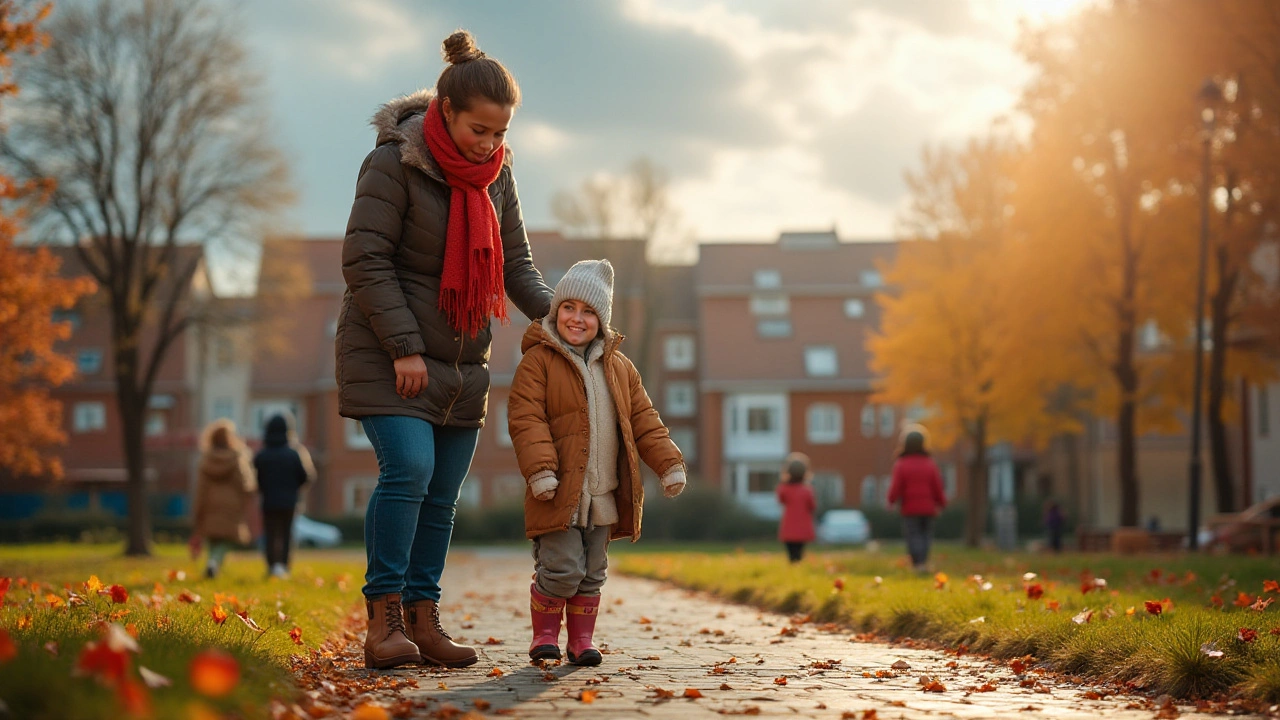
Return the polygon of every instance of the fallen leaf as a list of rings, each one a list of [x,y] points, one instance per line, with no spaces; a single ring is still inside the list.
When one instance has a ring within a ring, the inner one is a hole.
[[[4,628],[0,628],[0,664],[9,662],[15,658],[17,654],[17,647],[8,633]]]
[[[504,675],[504,671],[500,667],[495,667],[486,675],[489,677],[494,677],[492,678],[501,677]]]
[[[1225,654],[1219,649],[1216,641],[1203,643],[1200,648],[1200,652],[1205,655],[1212,658],[1221,658]]]
[[[949,581],[949,579],[945,572],[939,572],[934,575],[935,585],[935,589],[943,590]]]
[[[778,677],[773,680],[774,685],[784,686],[787,685],[788,681],[787,677],[783,676],[782,677]]]
[[[1237,638],[1240,642],[1249,643],[1256,642],[1258,635],[1257,631],[1251,628],[1239,628]]]
[[[836,578],[833,582],[833,587],[836,592],[842,592],[845,587],[845,582],[843,578]]]
[[[96,575],[91,575],[89,579],[83,585],[83,586],[87,594],[96,594],[105,587]]]
[[[589,704],[593,703],[597,696],[597,692],[592,690],[581,690],[577,699],[585,704]]]
[[[675,695],[674,691],[667,690],[659,687],[652,688],[655,699],[664,700],[673,699]]]
[[[647,617],[641,616],[638,621],[639,624],[646,625],[652,624],[652,621]]]
[[[1280,594],[1280,582],[1273,580],[1263,580],[1263,592]],[[4,596],[0,593],[0,600]]]
[[[487,700],[481,698],[477,698],[473,700],[473,706],[478,710],[483,712],[489,710],[491,707],[491,702]]]
[[[1275,598],[1264,598],[1260,596],[1255,601],[1249,608],[1258,612],[1263,612],[1271,604],[1275,601]]]
[[[220,604],[215,604],[210,611],[210,615],[215,623],[221,626],[229,617],[228,613],[224,610]]]
[[[349,720],[390,720],[390,715],[386,709],[379,705],[373,703],[365,702],[353,709]]]
[[[289,631],[289,637],[294,644],[299,646],[303,644],[302,635],[302,629],[296,626]]]
[[[1075,624],[1082,625],[1091,622],[1094,613],[1095,612],[1086,608],[1071,619]]]
[[[929,681],[923,685],[922,690],[926,692],[940,693],[948,691],[946,687],[935,679]]]
[[[45,643],[43,647],[45,651],[56,657],[59,651],[59,644],[55,641],[50,641]]]
[[[704,697],[700,690],[693,688],[686,688],[683,695],[684,698],[693,699],[700,699]]]
[[[1038,600],[1043,596],[1044,592],[1043,586],[1039,584],[1029,584],[1026,588],[1026,594],[1029,599],[1034,600]]]
[[[178,595],[177,600],[184,603],[193,604],[199,603],[201,601],[201,597],[197,594],[195,594],[188,590],[184,590]]]
[[[1158,616],[1162,614],[1164,608],[1161,602],[1148,600],[1149,601],[1144,601],[1144,606],[1147,613],[1153,615]]]
[[[911,669],[911,666],[905,661],[900,659],[892,664],[891,668],[895,670],[905,671]]]
[[[139,671],[142,678],[147,687],[153,689],[171,686],[172,682],[169,678],[153,671],[144,666],[140,666]]]
[[[238,685],[240,678],[240,667],[235,658],[218,649],[209,649],[201,652],[192,659],[188,669],[190,684],[197,692],[208,697],[219,698],[230,694]]]
[[[127,602],[129,595],[128,590],[119,584],[110,586],[109,593],[113,604],[123,604]]]
[[[1242,591],[1239,591],[1236,599],[1232,604],[1238,607],[1243,608],[1251,606],[1255,601],[1254,597]]]
[[[1039,576],[1033,572],[1028,572],[1023,575],[1023,581],[1029,583],[1036,579]]]
[[[503,644],[503,641],[490,636],[483,644],[490,646]]]
[[[719,688],[722,691],[730,691],[733,689],[730,685],[726,683],[722,683]]]
[[[998,689],[996,685],[990,682],[985,683],[985,684],[974,689],[974,693],[975,692],[983,693],[996,691]]]

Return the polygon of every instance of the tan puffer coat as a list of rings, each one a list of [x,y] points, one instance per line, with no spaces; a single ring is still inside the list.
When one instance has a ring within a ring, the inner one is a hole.
[[[340,310],[335,342],[340,415],[357,418],[374,415],[400,415],[417,417],[439,425],[478,427],[483,424],[489,387],[490,328],[486,327],[474,339],[453,329],[437,307],[447,231],[451,191],[423,139],[422,124],[433,92],[421,91],[385,104],[371,120],[378,132],[377,146],[362,164],[343,248],[343,273],[348,286]],[[530,319],[546,316],[552,295],[533,263],[510,165],[511,153],[508,147],[507,162],[488,191],[500,224],[504,256],[504,284],[509,299]],[[397,396],[393,359],[421,353],[427,366],[428,384],[416,398],[407,400]]]
[[[537,500],[527,486],[525,500],[526,535],[530,538],[569,528],[580,503],[589,454],[590,430],[587,393],[583,379],[567,349],[538,322],[532,323],[521,341],[524,355],[512,382],[508,413],[509,430],[522,474],[527,481],[550,472],[560,481],[554,497],[547,501]],[[617,489],[613,492],[619,518],[610,539],[640,538],[644,493],[639,463],[641,459],[662,479],[684,470],[683,458],[642,385],[636,367],[617,349],[624,337],[613,331],[607,339],[602,359],[606,379],[616,410],[618,445]]]
[[[256,493],[256,482],[249,455],[245,452],[232,449],[214,448],[203,452],[199,463],[196,493],[192,511],[193,529],[195,535],[210,540],[230,541],[247,544],[251,539],[245,513],[247,503]]]

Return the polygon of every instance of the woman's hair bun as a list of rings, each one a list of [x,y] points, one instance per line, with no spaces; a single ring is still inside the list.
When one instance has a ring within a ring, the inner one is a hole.
[[[485,57],[484,53],[477,47],[473,36],[467,30],[457,30],[442,42],[442,54],[445,60],[452,65],[456,65]]]

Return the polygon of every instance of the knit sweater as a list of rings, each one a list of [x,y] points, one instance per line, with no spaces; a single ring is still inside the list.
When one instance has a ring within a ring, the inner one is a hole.
[[[587,347],[585,355],[582,350],[570,345],[560,338],[553,317],[543,319],[543,328],[567,349],[584,383],[588,400],[589,434],[588,459],[580,501],[571,523],[577,527],[598,527],[616,524],[619,518],[614,492],[618,488],[617,465],[619,448],[615,405],[606,381],[602,359],[605,345],[601,337]]]

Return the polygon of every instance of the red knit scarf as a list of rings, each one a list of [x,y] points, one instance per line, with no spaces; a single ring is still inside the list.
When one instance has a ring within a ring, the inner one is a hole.
[[[487,192],[488,187],[497,179],[503,164],[505,147],[501,145],[487,162],[476,164],[466,159],[458,150],[448,132],[439,102],[433,98],[424,119],[423,134],[430,152],[442,170],[445,180],[452,189],[438,307],[446,316],[451,326],[474,338],[487,324],[491,316],[499,318],[505,325],[508,321],[503,278],[503,248],[496,212]]]

